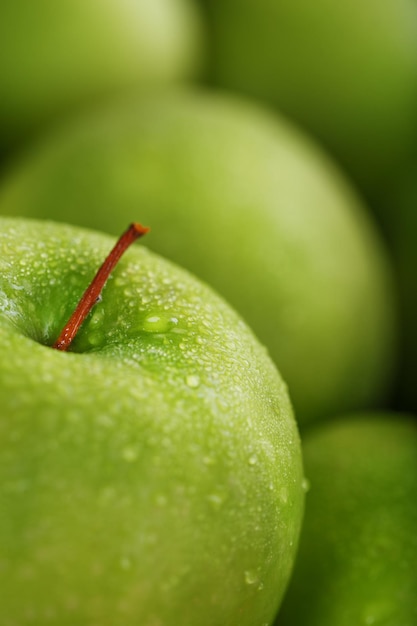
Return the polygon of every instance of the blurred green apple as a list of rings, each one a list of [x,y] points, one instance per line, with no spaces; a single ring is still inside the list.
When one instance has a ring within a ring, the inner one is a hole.
[[[395,177],[395,171],[400,170],[417,136],[417,5],[415,0],[351,0],[347,3],[336,0],[256,0],[203,0],[211,29],[212,59],[211,73],[215,83],[268,101],[309,129],[326,145],[370,195],[382,198]]]
[[[417,587],[417,423],[415,418],[399,414],[367,414],[347,416],[337,421],[312,430],[303,440],[303,449],[306,475],[311,485],[307,497],[305,518],[294,575],[276,623],[280,626],[350,626],[354,625],[397,626],[415,626],[417,619],[416,591]]]
[[[70,353],[50,348],[110,247],[113,238],[66,225],[0,218],[0,332],[2,351],[0,362],[0,552],[1,624],[47,624],[53,626],[155,626],[235,625],[260,626],[271,623],[292,568],[303,507],[303,479],[299,439],[286,388],[268,356],[241,319],[218,296],[187,273],[138,245],[124,256],[107,283],[101,299],[78,333]]]
[[[202,19],[191,0],[59,0],[17,0],[0,2],[0,141],[5,145],[23,136],[50,117],[54,117],[72,106],[87,102],[104,94],[133,87],[143,88],[162,84],[193,75],[201,62],[202,50]]]
[[[218,290],[242,314],[268,349],[288,384],[300,423],[380,401],[388,387],[393,361],[393,306],[388,263],[375,230],[354,192],[326,157],[290,124],[257,108],[237,100],[205,94],[185,93],[164,97],[133,100],[74,122],[33,152],[4,183],[0,196],[0,212],[71,221],[90,227],[102,224],[103,229],[117,234],[140,211],[142,221],[154,225],[149,244],[154,250],[190,269]]]

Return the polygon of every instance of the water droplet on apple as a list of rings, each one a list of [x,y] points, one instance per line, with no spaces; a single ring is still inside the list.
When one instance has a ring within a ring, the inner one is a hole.
[[[310,483],[308,479],[304,478],[302,481],[302,489],[306,494],[310,489]]]
[[[95,332],[90,332],[88,335],[88,343],[89,343],[91,347],[96,347],[102,345],[104,342],[104,336],[102,332],[98,331],[93,331]]]
[[[92,326],[96,327],[101,325],[103,321],[104,317],[104,309],[103,307],[99,307],[94,309],[89,323],[91,327]]]
[[[258,462],[258,457],[254,454],[253,454],[249,457],[248,462],[248,464],[251,466],[255,466]]]
[[[258,581],[258,576],[256,572],[252,570],[248,570],[244,572],[244,579],[246,584],[249,585],[253,585],[257,583]]]
[[[212,493],[207,496],[207,499],[212,506],[216,510],[220,509],[223,504],[225,499],[223,495],[216,493]]]
[[[127,447],[123,449],[122,454],[123,459],[128,462],[133,462],[137,460],[138,454],[137,450],[131,447]]]
[[[175,317],[168,317],[157,314],[148,314],[144,319],[142,325],[142,329],[147,332],[154,333],[164,333],[168,332],[174,328],[178,323],[178,319]]]
[[[187,386],[194,389],[199,387],[200,385],[200,379],[198,375],[188,375],[186,378],[186,382]]]

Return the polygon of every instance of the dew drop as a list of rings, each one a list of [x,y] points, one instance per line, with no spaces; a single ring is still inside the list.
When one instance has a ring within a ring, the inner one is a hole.
[[[144,318],[142,325],[143,330],[147,332],[154,333],[164,333],[168,332],[178,324],[178,319],[174,317],[170,317],[162,316],[158,314],[150,314]]]
[[[186,378],[186,383],[188,387],[193,388],[198,388],[200,385],[200,380],[199,376],[195,375],[188,375]]]
[[[252,570],[246,570],[244,573],[244,579],[246,584],[249,585],[253,585],[258,582],[258,576],[256,572]]]
[[[137,459],[138,455],[138,451],[131,447],[127,447],[123,449],[122,454],[123,459],[127,462],[133,462]]]
[[[302,489],[306,494],[310,489],[310,482],[308,479],[304,478],[302,481]]]
[[[99,346],[103,344],[104,342],[104,336],[103,332],[95,331],[88,334],[88,343],[93,347]]]
[[[258,457],[254,454],[250,456],[248,460],[248,464],[251,466],[255,466],[258,462]]]
[[[216,493],[213,493],[209,495],[208,494],[207,499],[212,506],[213,508],[217,510],[221,508],[221,507],[224,502],[224,498],[225,497],[220,494]]]
[[[92,316],[90,320],[90,326],[98,326],[102,324],[104,317],[104,308],[101,307],[94,309]]]

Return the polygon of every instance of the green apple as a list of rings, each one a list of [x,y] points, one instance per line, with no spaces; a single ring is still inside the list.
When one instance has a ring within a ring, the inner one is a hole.
[[[108,93],[134,87],[143,88],[167,83],[193,75],[199,67],[202,55],[202,19],[191,0],[58,0],[18,0],[0,2],[0,139],[4,145],[22,137],[40,124],[71,107]]]
[[[149,244],[154,250],[184,266],[213,286],[241,313],[268,349],[289,386],[299,423],[380,402],[388,387],[393,363],[394,323],[389,263],[377,233],[354,191],[325,155],[292,125],[260,108],[235,99],[204,93],[182,93],[131,100],[74,121],[39,147],[4,180],[0,198],[0,213],[67,220],[117,233],[140,211],[142,221],[154,225]]]
[[[337,157],[369,194],[383,199],[383,190],[388,191],[394,177],[394,171],[399,169],[415,143],[417,131],[417,5],[415,0],[353,0],[346,2],[335,0],[256,0],[203,0],[211,29],[212,65],[211,72],[213,81],[218,85],[240,91],[270,102],[314,133]]]
[[[1,624],[76,626],[197,626],[263,626],[271,623],[291,571],[302,514],[304,490],[299,438],[286,388],[265,351],[242,320],[219,297],[192,276],[140,246],[128,251],[110,277],[99,301],[77,335],[71,351],[53,350],[51,346],[112,244],[111,236],[48,222],[0,218],[0,375],[0,556]]]
[[[306,503],[306,513],[294,575],[276,623],[280,626],[368,626],[415,626],[417,619],[416,591],[417,587],[417,422],[414,416],[387,414],[350,415],[311,431],[303,440],[303,449],[306,475],[311,484]]]

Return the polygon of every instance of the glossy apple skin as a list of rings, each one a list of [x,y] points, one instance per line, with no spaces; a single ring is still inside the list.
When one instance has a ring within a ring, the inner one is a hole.
[[[0,198],[0,212],[61,220],[71,219],[87,227],[101,227],[117,235],[140,211],[141,219],[154,227],[148,246],[185,267],[213,286],[241,313],[270,352],[288,385],[300,425],[347,410],[379,403],[388,390],[394,361],[395,326],[389,264],[373,224],[367,219],[366,210],[343,177],[315,145],[283,119],[235,99],[200,93],[181,93],[161,98],[133,99],[75,121],[37,149],[4,181]]]
[[[414,148],[416,139],[417,79],[417,7],[414,0],[353,0],[345,4],[336,0],[282,0],[275,2],[268,0],[202,0],[201,5],[205,7],[211,34],[211,76],[216,85],[261,99],[275,106],[314,134],[337,158],[375,202],[376,210],[390,190],[393,181]]]
[[[0,57],[0,135],[2,146],[21,140],[40,126],[81,104],[88,105],[95,99],[130,88],[142,89],[167,84],[193,76],[201,69],[203,53],[203,28],[199,13],[193,2],[189,0],[76,0],[37,0],[36,4],[29,0],[0,3],[0,39],[2,43]]]
[[[299,533],[304,498],[300,443],[287,390],[270,359],[242,320],[215,294],[189,274],[137,245],[126,253],[106,285],[101,299],[77,336],[72,353],[49,348],[114,241],[112,237],[62,225],[32,221],[0,219],[0,339],[1,343],[0,424],[0,587],[2,591],[1,618],[4,624],[31,622],[61,626],[123,625],[133,626],[257,625],[270,624],[290,575]]]
[[[306,498],[306,512],[295,571],[285,600],[276,622],[280,626],[343,626],[374,624],[388,626],[414,626],[417,622],[416,590],[417,586],[417,543],[416,539],[417,511],[417,422],[415,417],[402,414],[365,414],[345,416],[338,421],[314,429],[302,440],[306,475],[311,486]]]

